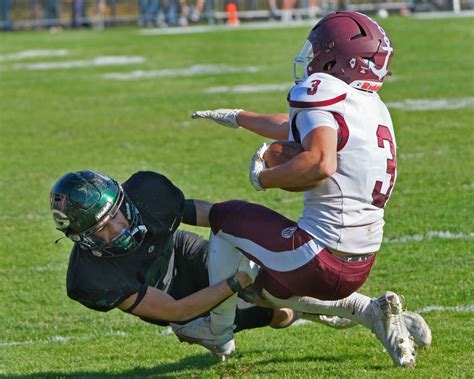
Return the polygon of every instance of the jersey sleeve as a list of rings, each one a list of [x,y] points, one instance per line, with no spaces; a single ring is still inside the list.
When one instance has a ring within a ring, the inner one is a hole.
[[[135,278],[127,277],[118,270],[112,259],[101,258],[93,257],[91,253],[82,250],[76,245],[71,253],[67,275],[67,293],[70,298],[79,302],[85,306],[92,309],[105,312],[115,308],[144,285]]]
[[[330,112],[314,109],[310,109],[308,110],[303,110],[298,113],[298,117],[296,119],[296,126],[299,132],[301,141],[303,141],[308,134],[314,130],[324,126],[334,129],[337,133],[338,129],[338,125],[334,117]]]
[[[348,90],[346,83],[330,75],[318,73],[312,75],[302,82],[293,87],[288,95],[288,99],[290,112],[290,132],[289,139],[294,141],[301,142],[308,133],[318,127],[327,126],[337,129],[338,124],[334,118],[337,115],[344,115],[345,100],[347,96]]]

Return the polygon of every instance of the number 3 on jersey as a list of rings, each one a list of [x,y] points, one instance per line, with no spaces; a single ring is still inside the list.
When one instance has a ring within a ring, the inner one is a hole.
[[[372,204],[383,209],[390,196],[394,183],[396,175],[396,153],[392,135],[388,127],[381,125],[379,125],[376,132],[378,144],[379,148],[385,149],[384,141],[388,141],[391,155],[392,159],[387,159],[386,164],[386,173],[390,175],[390,181],[389,186],[385,194],[381,192],[383,184],[383,181],[377,180],[374,187],[372,194],[372,198],[373,200]]]
[[[309,87],[307,90],[307,94],[310,95],[315,95],[321,82],[321,80],[312,80],[311,82],[312,88],[310,89]]]

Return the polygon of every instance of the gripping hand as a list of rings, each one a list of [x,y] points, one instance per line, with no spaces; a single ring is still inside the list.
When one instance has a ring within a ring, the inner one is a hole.
[[[239,128],[239,125],[237,123],[237,116],[243,109],[217,109],[215,110],[209,110],[197,111],[192,114],[192,118],[195,119],[202,118],[211,120],[221,125],[231,128]]]
[[[267,143],[263,143],[257,151],[252,158],[250,165],[249,176],[250,181],[254,188],[258,191],[264,190],[259,180],[259,176],[262,171],[267,168],[263,156],[269,145]]]

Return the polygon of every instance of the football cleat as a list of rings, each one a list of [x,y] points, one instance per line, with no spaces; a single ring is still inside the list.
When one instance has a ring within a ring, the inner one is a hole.
[[[432,338],[431,330],[426,322],[420,314],[413,312],[407,311],[403,311],[403,318],[410,334],[413,338],[418,348],[427,349],[431,346]]]
[[[412,336],[417,347],[424,349],[427,349],[431,346],[432,338],[431,330],[422,316],[414,312],[407,311],[403,311],[402,316],[407,328],[408,332]],[[335,329],[344,329],[356,326],[358,323],[349,319],[337,316],[330,316],[310,314],[303,314],[302,318],[312,321],[317,322]]]
[[[415,344],[413,338],[408,331],[402,313],[402,304],[399,296],[391,291],[387,291],[381,297],[371,300],[372,322],[372,331],[382,343],[394,362],[400,367],[409,368],[415,368],[416,364],[415,351]]]
[[[219,360],[223,361],[235,352],[235,341],[233,335],[233,330],[229,328],[222,334],[217,335],[212,332],[210,328],[210,316],[199,318],[183,325],[171,323],[170,324],[175,334],[181,342],[187,342],[191,344],[197,344],[203,346],[216,356]]]

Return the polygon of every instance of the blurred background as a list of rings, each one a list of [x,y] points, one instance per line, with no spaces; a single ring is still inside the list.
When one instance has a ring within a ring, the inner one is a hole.
[[[414,12],[438,12],[471,13],[474,6],[474,0],[0,0],[1,8],[0,28],[4,31],[10,31],[24,29],[48,29],[54,33],[65,28],[73,28],[94,27],[100,29],[117,25],[136,25],[142,27],[181,27],[196,23],[213,24],[226,24],[237,27],[241,22],[256,21],[268,21],[290,23],[322,16],[334,10],[350,10],[376,14],[383,19],[390,14],[408,15]]]

